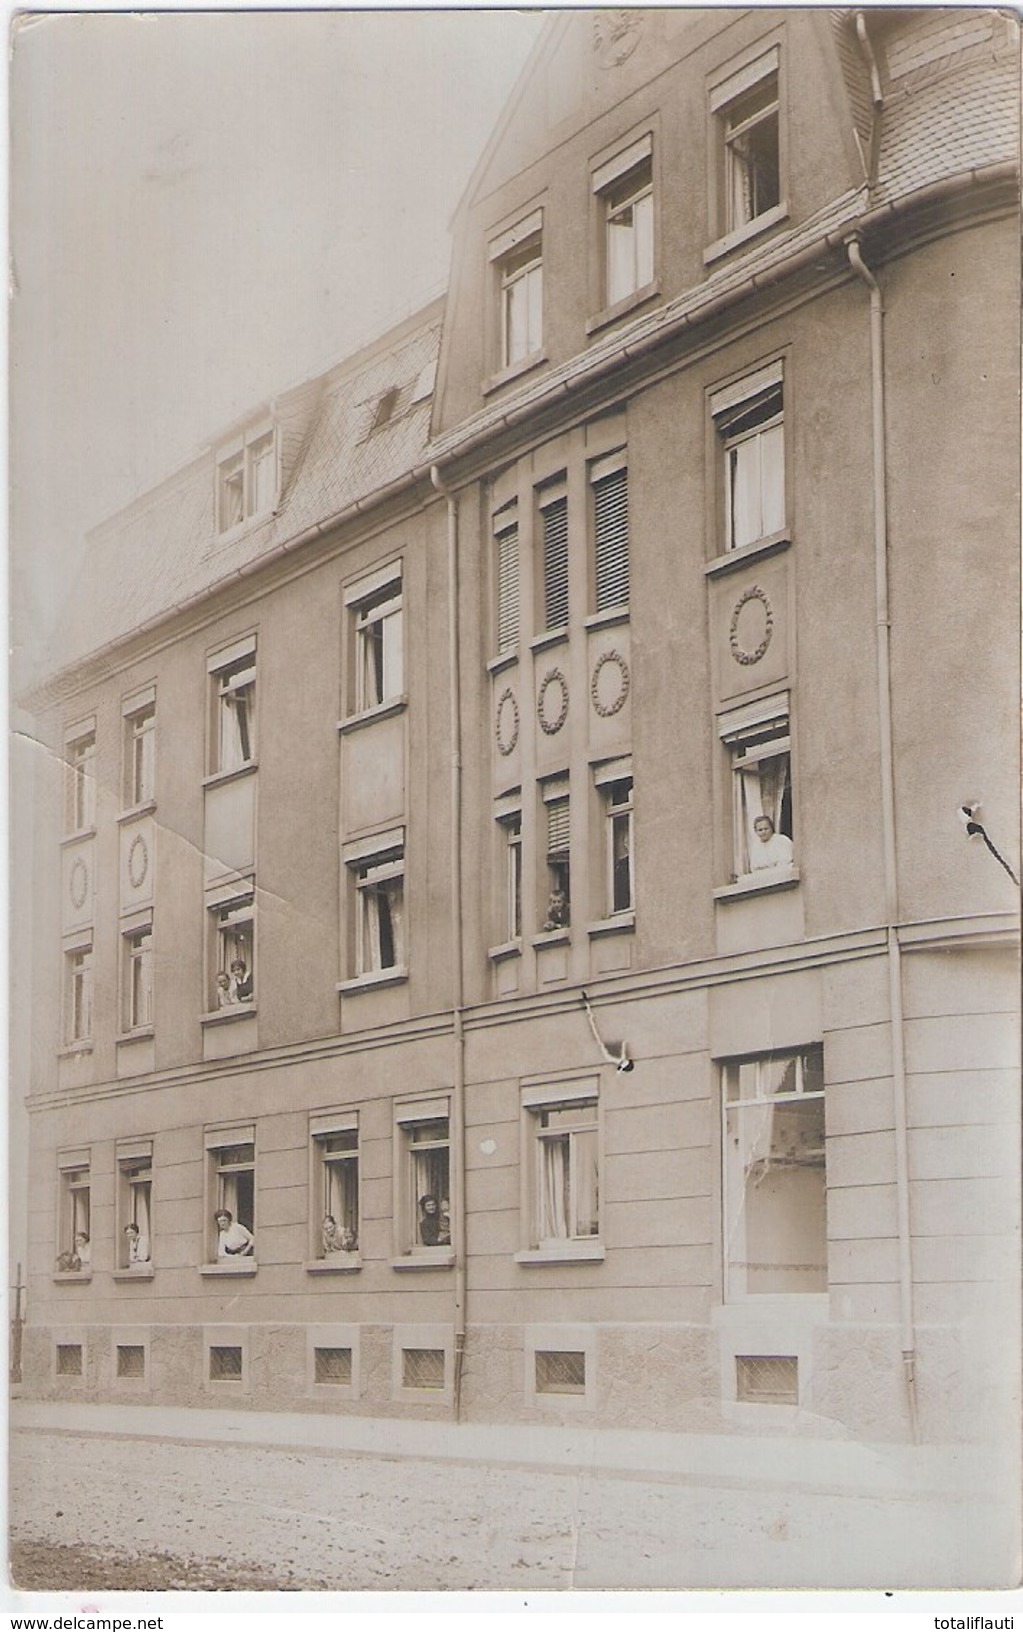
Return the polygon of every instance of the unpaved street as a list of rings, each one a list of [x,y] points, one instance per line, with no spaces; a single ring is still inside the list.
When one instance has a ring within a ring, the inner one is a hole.
[[[10,1502],[15,1583],[29,1589],[115,1588],[368,1590],[525,1589],[762,1586],[937,1586],[941,1577],[995,1586],[984,1554],[998,1513],[954,1503],[761,1488],[703,1488],[669,1477],[481,1466],[247,1446],[120,1439],[33,1429],[12,1433]]]

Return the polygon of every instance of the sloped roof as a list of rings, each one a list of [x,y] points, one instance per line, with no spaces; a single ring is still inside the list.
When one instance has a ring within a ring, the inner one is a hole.
[[[304,533],[375,494],[422,465],[429,438],[433,374],[439,349],[442,309],[438,303],[319,378],[284,394],[271,407],[283,446],[282,490],[276,512],[265,520],[220,537],[216,530],[215,493],[218,442],[172,477],[90,532],[68,617],[54,639],[52,669],[64,669],[258,564]],[[384,421],[377,425],[380,401],[388,392],[397,394]]]

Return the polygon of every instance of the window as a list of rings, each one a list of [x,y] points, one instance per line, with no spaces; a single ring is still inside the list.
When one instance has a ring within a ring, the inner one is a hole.
[[[775,46],[711,87],[710,110],[716,123],[717,189],[719,204],[719,231],[725,240],[740,242],[752,231],[771,224],[783,214],[780,106],[780,52]]]
[[[404,862],[403,847],[397,846],[350,865],[355,892],[356,977],[404,968]]]
[[[271,428],[255,433],[249,433],[220,459],[217,468],[217,527],[220,534],[229,531],[246,520],[269,514],[275,506],[277,495],[277,463],[275,435]]]
[[[211,977],[209,1012],[246,1010],[255,1004],[255,911],[254,894],[247,894],[207,908],[213,938],[209,965]]]
[[[567,492],[563,481],[542,492],[539,500],[541,521],[543,558],[542,563],[543,613],[545,631],[559,629],[567,625],[569,614],[569,576]]]
[[[714,394],[711,400],[711,409],[724,452],[725,502],[725,548],[730,551],[775,536],[786,528],[785,463],[782,368],[780,363],[765,368],[743,382]]]
[[[65,991],[65,1039],[68,1046],[88,1042],[91,1038],[93,974],[93,949],[90,941],[67,950],[64,955]]]
[[[594,174],[593,189],[600,201],[604,220],[605,305],[612,306],[650,284],[654,274],[654,231],[652,139],[648,134],[598,169]]]
[[[798,1357],[786,1356],[736,1355],[736,1400],[750,1403],[798,1406]]]
[[[393,564],[346,593],[345,600],[352,622],[354,653],[354,712],[362,712],[400,699],[404,692],[404,648],[401,564]]]
[[[726,1272],[726,1297],[731,1301],[759,1295],[814,1293],[827,1291],[826,1179],[825,1174],[825,1104],[822,1049],[818,1045],[799,1052],[768,1055],[728,1062],[722,1067]]]
[[[131,1032],[151,1027],[153,1022],[153,939],[151,922],[125,933],[122,937],[122,979],[123,985],[122,1024],[125,1032]]]
[[[586,1356],[584,1351],[562,1350],[539,1350],[535,1350],[535,1386],[537,1394],[555,1394],[586,1395]]]
[[[149,1269],[152,1261],[152,1139],[120,1141],[116,1148],[117,1188],[117,1220],[118,1226],[117,1257],[118,1269],[128,1271]]]
[[[520,941],[522,933],[522,834],[521,811],[516,809],[502,814],[497,818],[503,851],[504,869],[504,942]]]
[[[772,699],[726,718],[720,729],[732,760],[733,856],[734,877],[769,882],[781,872],[790,870],[794,863],[790,742],[786,700]]]
[[[65,1153],[58,1157],[59,1187],[57,1234],[58,1248],[56,1266],[61,1273],[91,1272],[91,1165],[88,1151]]]
[[[599,1235],[599,1134],[597,1084],[594,1078],[524,1090],[525,1146],[531,1149],[526,1171],[529,1183],[528,1208],[529,1249],[564,1257],[593,1255],[583,1249],[596,1245]]]
[[[255,1177],[255,1129],[251,1126],[210,1131],[204,1137],[208,1163],[209,1261],[240,1267],[254,1259],[256,1246]]]
[[[594,563],[595,571],[595,611],[599,613],[628,606],[630,595],[630,569],[628,515],[628,474],[620,453],[597,463],[591,470],[593,502]]]
[[[402,1388],[445,1390],[445,1353],[444,1349],[402,1348]]]
[[[256,654],[254,642],[250,639],[225,658],[223,653],[210,660],[212,726],[210,770],[212,774],[236,771],[254,763],[256,754]]]
[[[633,841],[633,785],[630,760],[624,760],[598,766],[593,774],[604,805],[606,872],[606,916],[632,911],[634,904]]]
[[[95,783],[96,737],[94,728],[80,732],[67,740],[65,749],[66,763],[66,799],[65,810],[66,832],[73,833],[92,827],[95,821]]]
[[[570,813],[570,803],[567,777],[557,777],[542,784],[542,795],[546,812],[546,869],[547,899],[546,916],[543,926],[544,932],[567,928],[571,920]]]
[[[536,209],[509,229],[498,234],[489,242],[488,255],[495,277],[500,332],[499,369],[513,368],[541,352],[543,316],[542,209]]]
[[[520,612],[520,567],[518,527],[516,510],[513,504],[494,516],[494,530],[497,558],[497,648],[499,654],[516,650],[519,640]]]
[[[346,1255],[357,1253],[359,1245],[359,1138],[357,1112],[318,1113],[311,1118],[314,1166],[313,1177],[313,1207],[314,1257],[328,1263],[342,1261]]]
[[[118,1379],[133,1380],[143,1380],[145,1376],[145,1346],[133,1344],[117,1344],[116,1349],[116,1375]]]
[[[241,1346],[211,1344],[208,1351],[209,1359],[209,1380],[214,1381],[243,1381],[243,1352]]]
[[[55,1369],[57,1377],[81,1377],[83,1373],[83,1348],[81,1344],[59,1343],[56,1346],[55,1363]]]
[[[325,1347],[315,1347],[314,1352],[314,1383],[319,1384],[350,1386],[353,1380],[352,1353],[351,1348]]]
[[[155,739],[156,717],[155,694],[149,694],[144,702],[134,699],[126,707],[124,719],[124,802],[127,809],[148,803],[155,798]]]
[[[447,1097],[430,1102],[421,1102],[399,1107],[396,1113],[398,1148],[396,1169],[399,1176],[399,1194],[396,1199],[396,1217],[400,1234],[399,1247],[403,1254],[420,1255],[434,1248],[452,1249],[449,1106]]]

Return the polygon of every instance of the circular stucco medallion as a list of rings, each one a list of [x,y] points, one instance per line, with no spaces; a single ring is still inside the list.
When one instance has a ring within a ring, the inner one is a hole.
[[[619,712],[627,700],[631,685],[631,674],[626,661],[617,650],[612,649],[602,653],[594,667],[590,688],[594,710],[601,718],[610,718]]]
[[[773,609],[765,590],[754,584],[744,591],[733,608],[729,628],[729,644],[732,655],[736,662],[744,666],[753,666],[763,658],[771,642],[774,620]]]
[[[554,735],[561,729],[567,717],[569,702],[569,693],[568,684],[563,672],[558,668],[553,668],[546,673],[540,687],[537,699],[537,715],[542,731],[548,735]],[[550,694],[553,688],[560,690],[560,699],[555,712]]]
[[[506,687],[499,698],[495,715],[495,738],[499,753],[505,757],[512,753],[518,741],[520,720],[518,705],[514,693],[510,687]]]

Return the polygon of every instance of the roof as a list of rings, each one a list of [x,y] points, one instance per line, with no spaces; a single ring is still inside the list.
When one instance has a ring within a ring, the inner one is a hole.
[[[429,437],[434,373],[440,341],[442,307],[436,303],[337,367],[263,405],[250,418],[255,426],[274,419],[280,446],[281,478],[277,510],[263,521],[218,535],[215,512],[217,460],[228,437],[218,439],[189,465],[90,532],[67,618],[53,641],[54,668],[65,669],[258,564],[311,529],[324,524],[422,466]]]

